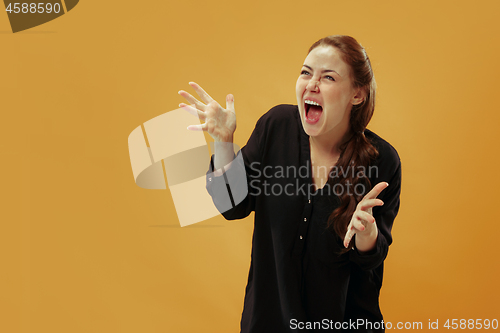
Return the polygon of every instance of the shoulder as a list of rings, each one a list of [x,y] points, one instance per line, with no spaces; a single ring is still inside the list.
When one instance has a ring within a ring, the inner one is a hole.
[[[298,107],[295,105],[286,104],[282,104],[273,107],[268,111],[259,119],[258,123],[263,124],[270,124],[288,122],[296,122],[298,115]]]
[[[401,166],[401,163],[399,155],[397,151],[391,144],[375,133],[367,129],[364,132],[366,137],[377,149],[379,153],[377,158],[373,164],[376,165],[385,173],[392,175],[396,173]]]
[[[261,116],[256,125],[256,129],[261,135],[268,136],[277,136],[289,134],[293,134],[295,132],[299,133],[299,127],[300,121],[298,111],[298,107],[295,105],[282,104],[274,107]]]

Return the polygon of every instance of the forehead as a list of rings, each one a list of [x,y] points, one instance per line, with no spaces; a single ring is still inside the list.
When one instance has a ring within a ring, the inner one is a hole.
[[[342,54],[337,48],[330,46],[319,46],[312,50],[307,56],[303,64],[310,66],[315,70],[323,71],[321,70],[333,70],[343,77],[349,76],[350,70],[349,66],[342,58]]]

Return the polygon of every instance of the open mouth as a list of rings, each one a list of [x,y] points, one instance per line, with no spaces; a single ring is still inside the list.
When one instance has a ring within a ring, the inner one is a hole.
[[[318,103],[310,100],[305,99],[305,113],[307,122],[311,123],[315,123],[319,121],[320,118],[323,111],[323,110],[322,106]]]

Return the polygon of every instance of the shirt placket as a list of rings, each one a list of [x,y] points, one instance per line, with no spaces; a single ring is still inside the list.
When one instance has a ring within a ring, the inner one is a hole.
[[[304,251],[305,243],[307,239],[307,234],[309,229],[310,221],[312,213],[312,208],[313,202],[309,193],[304,206],[301,218],[301,222],[300,222],[296,239],[294,243],[294,247],[293,254],[296,258],[302,255]]]

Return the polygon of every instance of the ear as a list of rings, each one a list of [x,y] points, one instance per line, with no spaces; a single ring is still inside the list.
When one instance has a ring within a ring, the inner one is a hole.
[[[366,98],[366,90],[362,88],[357,88],[356,92],[351,101],[351,102],[353,105],[357,105],[363,103]]]

